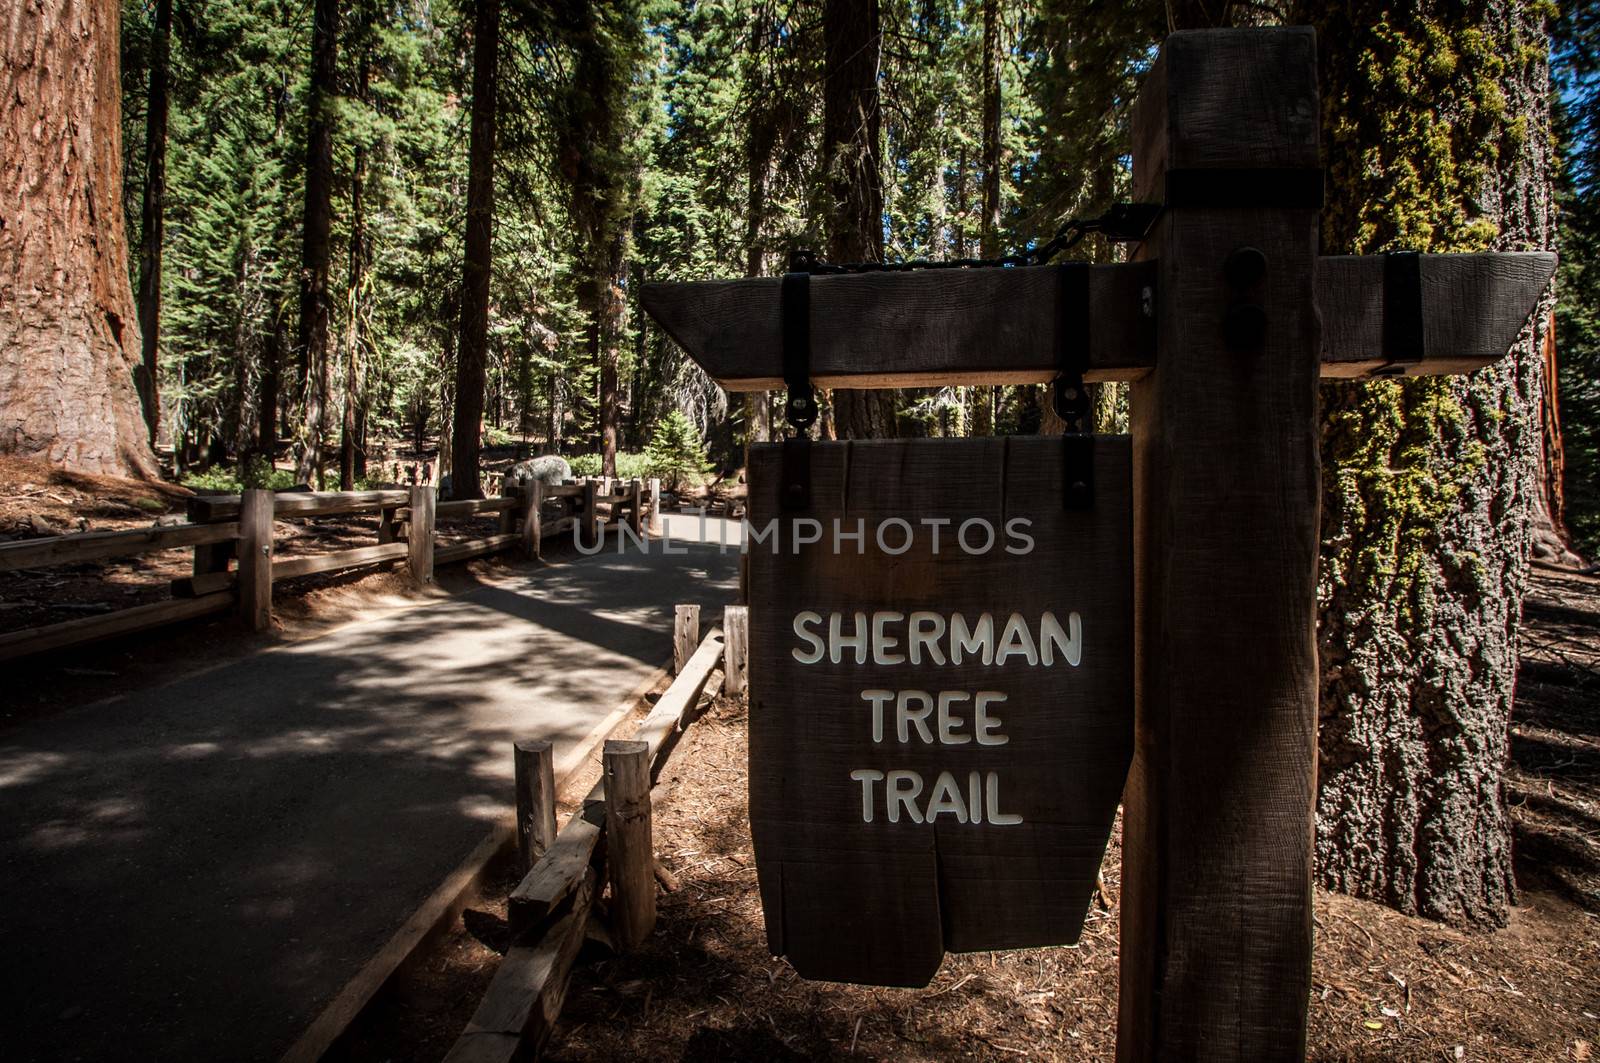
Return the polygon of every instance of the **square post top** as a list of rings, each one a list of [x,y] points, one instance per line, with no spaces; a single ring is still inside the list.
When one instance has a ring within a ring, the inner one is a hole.
[[[1168,37],[1140,92],[1132,114],[1134,199],[1169,203],[1167,175],[1207,170],[1310,171],[1320,166],[1319,141],[1320,124],[1316,36],[1310,27],[1284,27],[1267,29],[1179,31]]]

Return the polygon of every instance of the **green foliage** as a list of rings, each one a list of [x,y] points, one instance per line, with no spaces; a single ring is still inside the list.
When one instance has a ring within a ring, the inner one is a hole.
[[[180,478],[181,483],[192,490],[236,494],[245,489],[264,488],[274,490],[286,490],[296,485],[293,470],[281,469],[270,469],[258,459],[254,459],[240,470],[218,465],[203,470],[186,472]]]
[[[706,456],[705,446],[698,430],[692,422],[679,411],[672,411],[658,425],[645,454],[646,462],[652,475],[660,477],[669,489],[675,491],[686,481],[694,484],[711,471],[712,467]]]
[[[617,476],[621,479],[646,479],[653,475],[652,467],[646,454],[620,451],[616,455]],[[589,453],[568,458],[574,476],[601,476],[602,456],[597,453]]]

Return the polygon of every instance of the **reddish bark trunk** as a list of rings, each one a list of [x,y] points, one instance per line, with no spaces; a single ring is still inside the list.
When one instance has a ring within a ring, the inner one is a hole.
[[[154,478],[158,473],[132,375],[141,344],[127,265],[128,251],[122,211],[119,41],[120,7],[111,0],[18,0],[4,22],[0,68],[0,287],[10,305],[0,315],[0,451],[42,457],[55,464],[101,474]]]

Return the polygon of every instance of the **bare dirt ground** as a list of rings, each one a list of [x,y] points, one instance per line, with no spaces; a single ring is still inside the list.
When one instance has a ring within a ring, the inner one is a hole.
[[[655,808],[655,848],[680,885],[660,897],[658,930],[642,949],[622,958],[588,947],[580,959],[548,1058],[565,1061],[680,1060],[786,1060],[1109,1059],[1114,1054],[1120,876],[1120,826],[1106,856],[1103,894],[1091,908],[1081,943],[1071,947],[950,957],[930,988],[916,992],[805,982],[767,952],[745,806],[746,718],[742,702],[724,698],[688,731],[663,772]],[[1590,1060],[1600,1047],[1600,580],[1540,570],[1527,606],[1527,633],[1508,787],[1515,823],[1521,896],[1507,928],[1494,932],[1464,930],[1400,915],[1376,905],[1318,890],[1309,1058],[1319,1061]],[[503,899],[517,876],[506,866],[485,898],[369,1018],[368,1031],[349,1052],[352,1059],[439,1060],[467,1021],[509,943]]]

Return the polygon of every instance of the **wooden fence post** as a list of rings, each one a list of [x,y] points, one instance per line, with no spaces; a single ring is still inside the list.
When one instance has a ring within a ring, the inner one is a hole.
[[[674,653],[673,674],[679,674],[699,645],[700,606],[695,604],[680,604],[675,607],[674,624]]]
[[[419,586],[424,586],[433,582],[434,531],[436,499],[436,489],[430,485],[418,485],[410,488],[410,518],[407,525],[408,565],[413,581]]]
[[[510,499],[499,512],[498,532],[502,534],[511,534],[515,532],[518,516],[518,507],[522,504],[526,492],[514,485],[509,488],[503,483],[500,498],[504,500]]]
[[[642,536],[645,528],[643,513],[643,490],[641,482],[637,477],[630,481],[630,524],[635,533]]]
[[[404,522],[396,521],[397,511],[399,507],[387,506],[380,511],[380,521],[378,531],[378,543],[383,544],[397,542],[405,530]]]
[[[731,695],[739,695],[745,692],[748,663],[748,607],[743,605],[732,605],[724,608],[723,631],[725,643],[724,652],[724,691]]]
[[[271,626],[271,598],[274,537],[274,494],[269,490],[252,489],[242,492],[239,519],[239,545],[238,598],[241,618],[251,631],[265,631]]]
[[[629,740],[607,740],[603,750],[607,873],[612,892],[611,919],[612,940],[620,952],[640,945],[653,929],[656,915],[650,789],[649,742]]]
[[[1118,1058],[1123,1063],[1165,1059],[1302,1060],[1311,983],[1313,815],[1318,697],[1315,582],[1319,540],[1317,385],[1321,343],[1314,291],[1320,196],[1316,39],[1309,28],[1176,32],[1148,75],[1133,117],[1135,201],[1168,203],[1137,256],[1158,264],[1152,300],[1160,326],[1155,368],[1132,385],[1138,747],[1125,793]]]
[[[554,842],[557,834],[555,790],[552,743],[544,740],[528,740],[514,743],[514,758],[518,846],[522,869],[525,874]]]
[[[649,507],[648,530],[652,537],[662,536],[663,530],[661,515],[661,482],[659,478],[653,477],[649,479]]]
[[[522,503],[523,510],[522,547],[524,556],[528,558],[542,558],[542,512],[544,485],[538,480],[528,481],[525,488]]]
[[[583,513],[581,518],[585,546],[596,546],[600,539],[600,530],[598,506],[599,484],[595,478],[588,478],[583,483]]]

